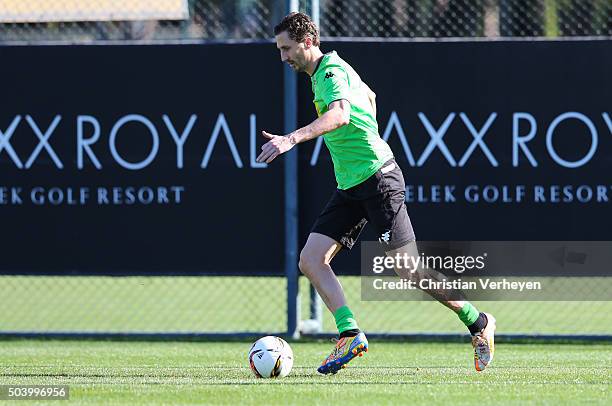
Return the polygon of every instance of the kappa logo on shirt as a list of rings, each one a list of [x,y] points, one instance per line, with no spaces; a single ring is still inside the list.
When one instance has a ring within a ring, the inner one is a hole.
[[[335,75],[331,72],[327,72],[329,73],[325,73],[327,74],[325,75],[324,80],[330,78],[334,76]]]

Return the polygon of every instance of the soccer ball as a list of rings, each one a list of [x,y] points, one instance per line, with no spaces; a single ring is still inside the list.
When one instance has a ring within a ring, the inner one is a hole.
[[[278,378],[287,376],[291,371],[293,364],[293,353],[291,348],[287,342],[280,337],[272,336],[265,336],[256,341],[251,348],[248,355],[250,367],[255,376],[259,378]]]

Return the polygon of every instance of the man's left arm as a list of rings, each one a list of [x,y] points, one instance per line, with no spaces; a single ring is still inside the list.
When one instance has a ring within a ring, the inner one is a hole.
[[[328,111],[319,117],[310,124],[284,136],[275,135],[262,131],[262,135],[270,140],[263,145],[261,154],[257,158],[257,162],[264,162],[269,163],[279,155],[288,151],[296,144],[310,140],[325,134],[349,123],[351,107],[349,102],[345,99],[338,99],[329,104]]]
[[[365,87],[368,99],[369,100],[373,110],[374,116],[375,119],[376,117],[376,95],[367,84],[363,83]]]

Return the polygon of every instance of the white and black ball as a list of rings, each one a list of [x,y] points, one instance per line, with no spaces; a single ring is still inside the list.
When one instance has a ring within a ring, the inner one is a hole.
[[[265,336],[256,341],[251,348],[248,355],[250,368],[257,378],[281,378],[287,376],[291,371],[293,364],[293,353],[291,348],[287,342],[280,337],[272,336]]]

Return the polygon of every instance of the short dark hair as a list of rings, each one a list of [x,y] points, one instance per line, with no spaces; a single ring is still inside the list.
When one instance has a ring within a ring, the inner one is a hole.
[[[291,39],[297,42],[303,42],[308,35],[312,38],[314,46],[320,46],[319,31],[316,25],[307,14],[296,12],[292,12],[283,18],[281,22],[274,27],[274,34],[277,35],[285,31],[286,31]]]

